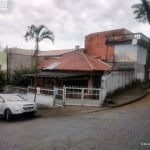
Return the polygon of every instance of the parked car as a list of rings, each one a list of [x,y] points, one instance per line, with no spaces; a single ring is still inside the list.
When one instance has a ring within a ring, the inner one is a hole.
[[[30,113],[31,115],[35,115],[34,114],[37,110],[37,104],[33,102],[27,100],[20,96],[21,95],[15,94],[0,94],[0,115],[5,116],[3,117],[7,120],[11,120],[12,116],[15,115],[27,113]]]

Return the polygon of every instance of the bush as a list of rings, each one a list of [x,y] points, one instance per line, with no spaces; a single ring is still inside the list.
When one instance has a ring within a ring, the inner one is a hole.
[[[6,82],[6,73],[5,72],[0,70],[0,92],[2,92]]]
[[[30,74],[35,73],[35,69],[34,68],[30,69],[29,68],[25,68],[17,69],[17,67],[14,71],[13,77],[12,80],[12,84],[16,86],[22,86],[27,87],[30,83],[30,79],[27,75],[26,77],[26,74]]]

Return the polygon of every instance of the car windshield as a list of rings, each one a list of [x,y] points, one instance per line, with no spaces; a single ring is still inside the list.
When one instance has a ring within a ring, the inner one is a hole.
[[[6,95],[4,96],[7,101],[26,101],[26,99],[25,99],[19,95]]]

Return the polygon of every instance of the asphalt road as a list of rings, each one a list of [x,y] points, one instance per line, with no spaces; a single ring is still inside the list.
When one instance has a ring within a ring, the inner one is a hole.
[[[44,118],[40,117],[32,118],[18,119],[12,122],[6,122],[1,119],[0,122],[0,150],[150,150],[150,95],[135,103],[121,107],[109,110],[98,112],[79,115],[79,114],[74,115],[70,116],[52,117],[51,116]]]

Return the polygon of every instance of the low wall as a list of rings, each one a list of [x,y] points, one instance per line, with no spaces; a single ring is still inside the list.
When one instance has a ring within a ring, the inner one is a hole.
[[[111,72],[106,74],[102,77],[102,81],[101,85],[102,89],[105,89],[106,91],[106,93],[110,93],[116,90],[116,89],[123,88],[131,83],[136,79],[134,71],[113,71]]]
[[[41,94],[37,94],[36,98],[36,102],[39,104],[43,105],[47,105],[51,107],[54,105],[54,100],[53,96]],[[33,101],[34,101],[34,95],[36,94],[32,93],[27,93],[27,96],[28,100]]]

